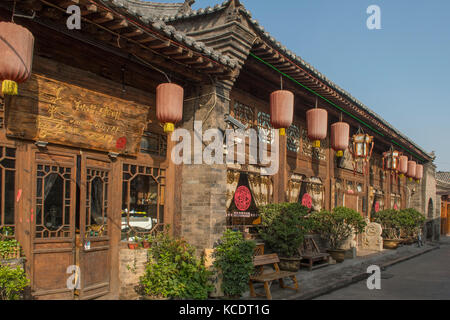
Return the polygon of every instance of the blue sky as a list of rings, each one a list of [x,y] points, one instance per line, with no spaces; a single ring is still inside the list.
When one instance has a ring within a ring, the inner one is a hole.
[[[370,0],[347,0],[343,1],[327,0],[280,0],[276,1],[242,0],[245,6],[267,31],[287,47],[312,65],[330,79],[369,107],[428,152],[435,151],[437,155],[436,164],[439,171],[450,171],[450,1],[446,0],[421,1],[417,0]],[[366,21],[369,16],[366,12],[367,6],[375,4],[381,8],[381,30],[369,30],[366,25]],[[214,5],[223,1],[211,0],[197,0],[193,7],[195,9]],[[163,2],[183,2],[180,0]]]

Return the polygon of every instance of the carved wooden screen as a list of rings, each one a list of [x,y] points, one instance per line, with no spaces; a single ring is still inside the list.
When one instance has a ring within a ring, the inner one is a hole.
[[[271,124],[270,115],[264,112],[258,112],[257,126],[258,128],[258,134],[260,138],[264,143],[271,144],[273,143],[274,134],[274,130]]]
[[[292,152],[299,153],[300,149],[300,141],[301,137],[300,130],[298,126],[294,124],[293,124],[287,129],[286,133],[287,141],[287,150]]]
[[[158,168],[124,163],[123,168],[122,201],[122,240],[126,240],[132,237],[142,237],[161,228],[164,223],[164,208],[165,196],[166,170]]]
[[[36,191],[36,221],[35,238],[68,238],[72,236],[71,231],[71,208],[73,199],[71,199],[71,183],[74,178],[72,168],[55,165],[45,164],[37,164]]]
[[[15,176],[16,168],[15,170],[16,149],[2,146],[0,146],[0,231],[3,236],[10,237],[14,235],[15,223],[14,216],[15,218],[15,212],[14,208],[15,204]]]
[[[253,108],[251,107],[238,102],[235,102],[233,108],[233,116],[238,120],[244,124],[248,124],[250,128],[254,126],[255,118],[255,112]]]

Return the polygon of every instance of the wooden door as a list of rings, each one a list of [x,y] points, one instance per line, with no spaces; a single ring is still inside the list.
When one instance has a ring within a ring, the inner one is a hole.
[[[450,220],[448,216],[449,214],[450,205],[448,202],[442,201],[441,206],[441,233],[442,235],[446,235],[448,234],[450,230],[449,231]]]
[[[110,289],[110,228],[111,220],[110,199],[111,181],[112,177],[111,170],[111,165],[109,159],[91,155],[82,155],[81,160],[80,209],[79,220],[79,241],[77,241],[77,261],[80,268],[80,290],[78,293],[80,299],[91,299],[108,294]]]
[[[67,285],[69,276],[67,272],[69,267],[75,265],[75,219],[76,197],[76,155],[64,153],[48,153],[35,150],[31,153],[34,158],[33,165],[33,180],[34,189],[32,195],[31,226],[32,234],[31,241],[32,253],[31,262],[32,266],[31,283],[33,296],[38,299],[73,299],[73,290]]]
[[[358,207],[358,195],[346,193],[344,197],[344,206],[348,208],[352,209],[359,212],[360,211]]]

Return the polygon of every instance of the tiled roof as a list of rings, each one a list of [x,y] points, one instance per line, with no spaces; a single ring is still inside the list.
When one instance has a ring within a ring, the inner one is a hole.
[[[433,158],[433,156],[429,154],[390,124],[379,115],[329,79],[310,64],[305,61],[278,41],[268,32],[264,28],[257,20],[253,18],[251,12],[242,5],[239,9],[249,20],[254,27],[263,35],[265,39],[273,45],[275,49],[279,50],[283,54],[301,67],[308,71],[316,77],[321,80],[340,94],[345,97],[372,116],[385,124],[393,131],[423,153],[427,155],[431,158]],[[158,17],[161,21],[168,22],[205,15],[220,11],[226,8],[231,0],[227,0],[221,4],[218,4],[213,7],[208,7],[203,9],[195,10],[183,13],[178,13],[172,16],[168,15]]]
[[[177,41],[195,51],[202,54],[215,61],[230,68],[236,68],[238,65],[236,61],[228,56],[221,53],[207,46],[202,42],[198,41],[182,32],[175,29],[175,27],[167,25],[160,18],[164,12],[169,13],[173,10],[180,9],[180,4],[165,4],[149,3],[136,0],[103,0],[103,2],[108,4],[115,9],[120,9],[137,18],[145,24],[160,32],[164,35]],[[154,9],[156,11],[152,13]]]
[[[190,11],[190,2],[180,3],[162,3],[150,2],[138,0],[125,0],[127,3],[129,8],[132,9],[139,10],[143,15],[147,16],[159,17],[170,16],[174,16],[185,11]]]
[[[442,182],[446,183],[450,183],[450,172],[437,172],[436,175],[436,179]]]

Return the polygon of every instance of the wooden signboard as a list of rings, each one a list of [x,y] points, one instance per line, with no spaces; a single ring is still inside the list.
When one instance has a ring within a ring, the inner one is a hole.
[[[149,107],[96,92],[66,83],[47,78],[40,75],[33,74],[29,80],[20,86],[19,95],[9,98],[6,109],[7,113],[7,135],[11,137],[46,142],[115,153],[133,155],[138,153],[142,135],[148,119]]]

